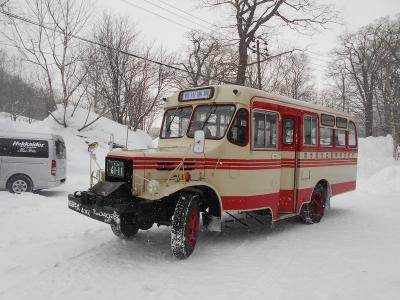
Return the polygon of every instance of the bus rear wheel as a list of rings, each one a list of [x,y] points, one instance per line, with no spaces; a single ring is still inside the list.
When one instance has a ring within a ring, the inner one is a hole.
[[[178,201],[174,212],[171,231],[171,249],[174,256],[180,259],[184,259],[190,256],[193,252],[196,244],[200,226],[200,220],[199,197],[198,195],[191,194],[181,195]]]
[[[310,203],[303,205],[300,216],[303,222],[307,224],[311,224],[320,222],[324,214],[326,205],[326,192],[322,184],[318,184],[315,188],[312,194]]]

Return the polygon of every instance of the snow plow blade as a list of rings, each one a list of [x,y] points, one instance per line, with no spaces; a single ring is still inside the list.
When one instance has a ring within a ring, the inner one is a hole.
[[[70,209],[82,214],[93,219],[109,224],[120,224],[120,215],[115,208],[111,207],[103,206],[99,206],[94,204],[88,205],[82,204],[85,198],[74,195],[69,194],[68,197],[68,206]]]

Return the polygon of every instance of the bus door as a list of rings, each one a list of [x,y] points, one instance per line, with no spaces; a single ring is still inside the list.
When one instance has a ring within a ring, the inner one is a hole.
[[[279,214],[293,213],[295,212],[297,192],[297,166],[299,146],[300,145],[299,136],[300,115],[295,112],[288,112],[286,107],[285,112],[281,111],[281,139],[280,143],[281,153],[281,174],[279,208]]]

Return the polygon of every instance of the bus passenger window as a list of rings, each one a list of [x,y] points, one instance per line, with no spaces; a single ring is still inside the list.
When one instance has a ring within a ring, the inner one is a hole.
[[[283,120],[283,144],[288,145],[292,145],[294,140],[294,123],[293,119],[287,119]]]
[[[243,109],[239,109],[233,122],[229,132],[227,136],[229,141],[234,144],[241,146],[243,146],[247,145],[248,141],[248,112],[247,110],[242,108]]]
[[[324,127],[320,128],[320,146],[323,147],[328,147],[333,146],[333,129],[331,128],[322,128]]]
[[[304,116],[304,139],[303,141],[304,145],[313,146],[317,145],[316,144],[317,134],[317,121],[316,117],[308,116]]]
[[[335,132],[335,143],[336,147],[345,147],[346,143],[345,134],[345,130],[336,129]]]
[[[348,146],[351,147],[357,147],[357,133],[355,124],[353,122],[349,122],[349,133]]]
[[[276,149],[277,143],[277,134],[278,114],[271,112],[253,112],[253,145],[254,149]]]

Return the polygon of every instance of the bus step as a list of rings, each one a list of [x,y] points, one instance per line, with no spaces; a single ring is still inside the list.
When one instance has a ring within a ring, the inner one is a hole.
[[[281,220],[283,220],[296,217],[297,215],[296,213],[288,212],[290,213],[286,212],[282,212],[278,214],[278,221]]]
[[[272,222],[271,214],[260,214],[256,212],[250,211],[252,212],[241,212],[237,213],[225,212],[228,217],[223,220],[224,227],[230,228],[234,228],[238,227],[252,229],[263,226],[271,226]]]

